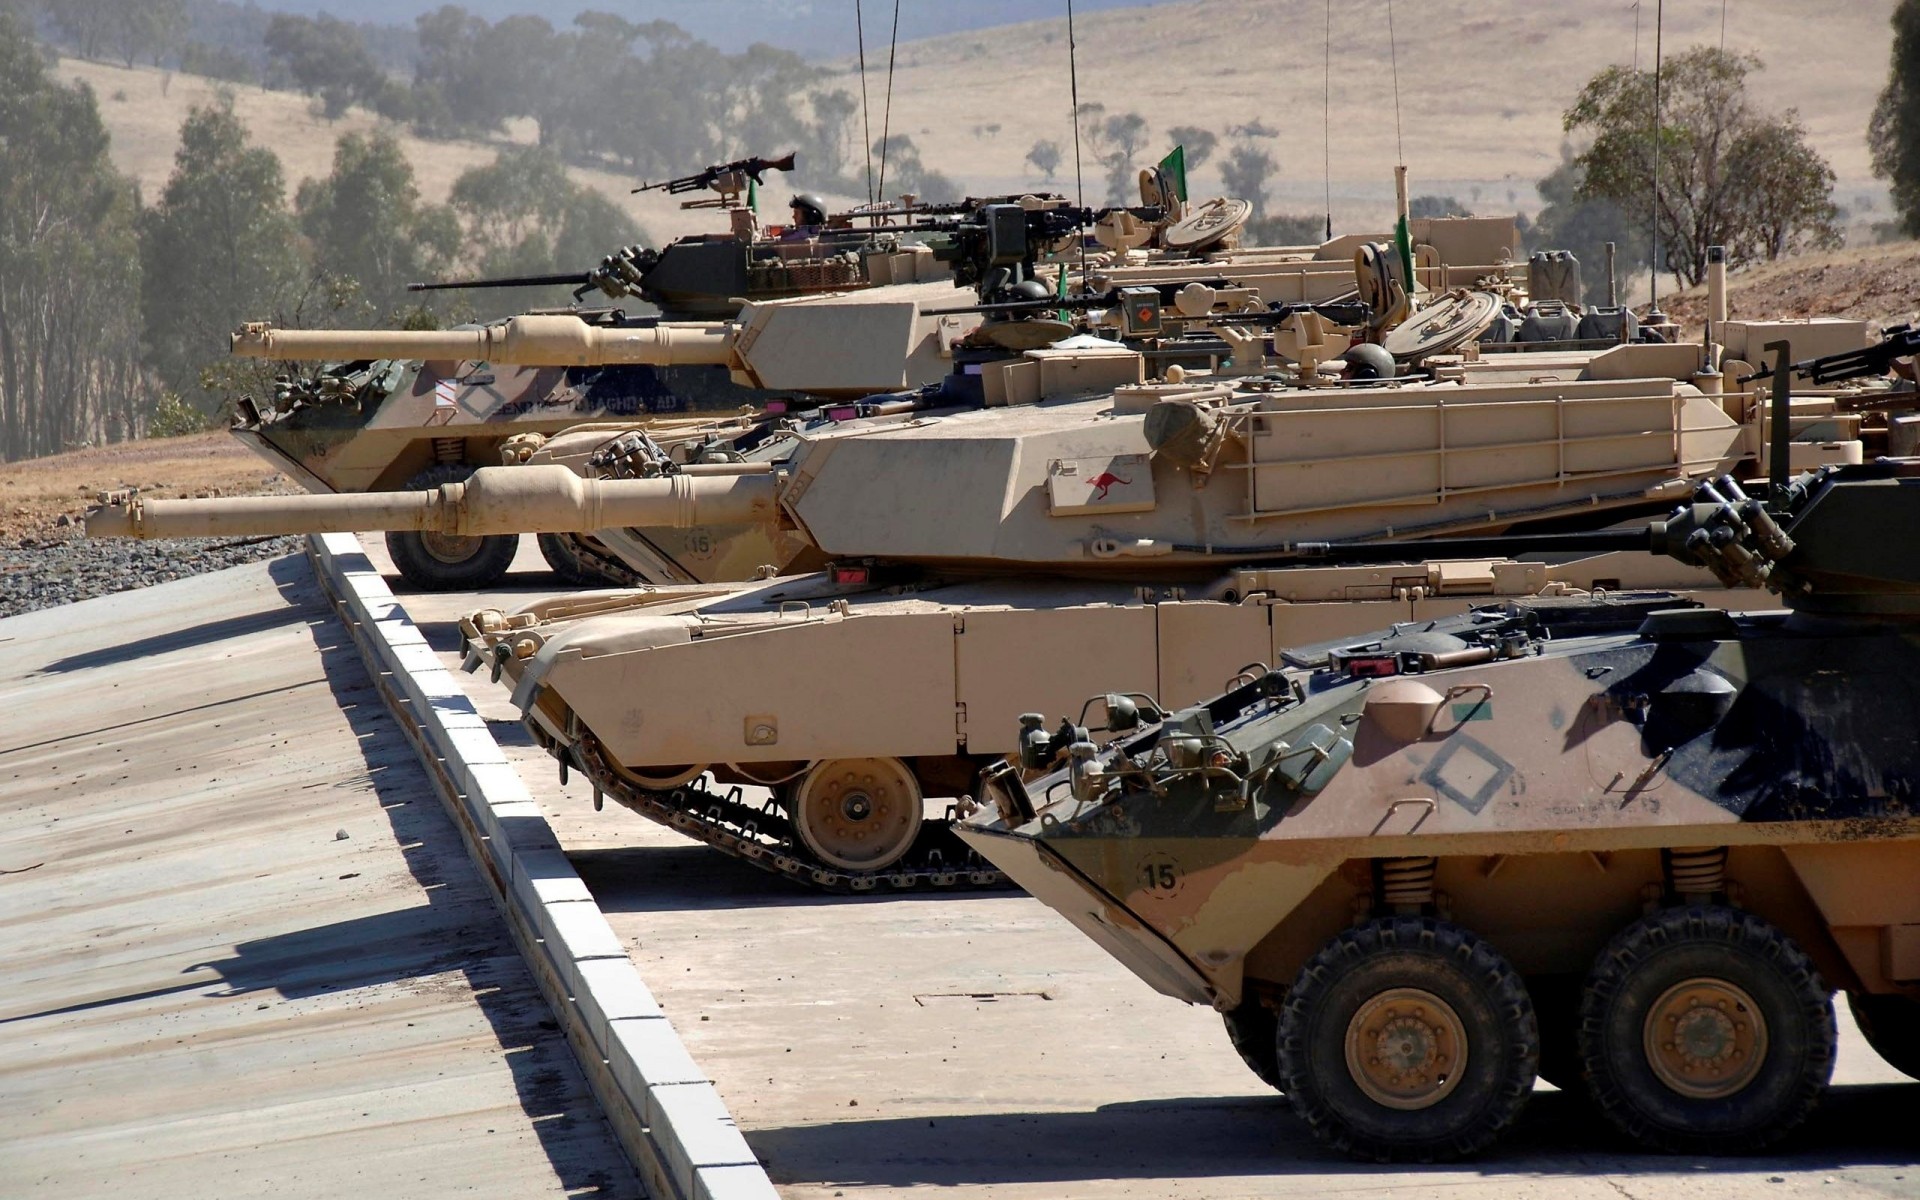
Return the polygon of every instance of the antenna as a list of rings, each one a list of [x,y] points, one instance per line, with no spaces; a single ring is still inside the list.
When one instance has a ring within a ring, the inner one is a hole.
[[[861,0],[855,0],[857,37],[861,86],[863,129],[863,142],[865,146],[866,160],[867,199],[870,206],[874,201],[874,178],[870,115],[864,47],[864,25]]]
[[[890,148],[890,121],[891,95],[894,75],[895,55],[897,48],[898,22],[900,6],[899,0],[895,0],[890,42],[885,105],[883,115],[883,133],[881,141],[881,161],[878,194],[879,199],[884,200],[885,177]]]
[[[1077,54],[1073,5],[1073,0],[1066,0],[1066,12],[1069,38],[1070,96],[1072,106],[1071,121],[1074,139],[1076,182],[1076,206],[1085,208],[1080,132],[1078,124],[1079,108],[1077,85]],[[1084,235],[1080,238],[1083,287],[1087,270],[1087,255]]]
[[[1659,244],[1662,90],[1662,44],[1664,0],[1659,0],[1656,9],[1656,46],[1654,76],[1654,100],[1652,118],[1653,149],[1652,153],[1653,171],[1651,193],[1650,302],[1648,313],[1648,324],[1664,323],[1658,305],[1658,279],[1660,271]]]
[[[1325,25],[1323,44],[1323,179],[1325,190],[1326,222],[1326,240],[1330,242],[1333,238],[1331,212],[1330,145],[1331,74],[1330,61],[1332,0],[1326,0]]]

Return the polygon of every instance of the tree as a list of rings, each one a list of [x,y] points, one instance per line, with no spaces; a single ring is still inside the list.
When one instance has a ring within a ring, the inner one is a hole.
[[[1878,99],[1868,130],[1875,175],[1889,180],[1895,209],[1908,236],[1920,236],[1920,83],[1914,82],[1920,69],[1920,0],[1900,0],[1891,18],[1894,31],[1888,80]]]
[[[327,15],[314,19],[278,13],[267,28],[264,41],[270,60],[283,66],[302,93],[319,98],[327,119],[339,118],[354,101],[371,102],[381,95],[385,77],[374,60],[358,28]]]
[[[390,133],[377,132],[369,136],[349,133],[338,140],[331,174],[325,180],[309,180],[300,187],[295,206],[302,230],[313,245],[317,269],[356,283],[361,303],[354,318],[383,324],[400,322],[421,305],[408,302],[405,283],[441,273],[460,248],[461,229],[450,208],[421,204],[411,165]]]
[[[135,186],[110,165],[108,137],[91,91],[79,84],[65,88],[52,79],[26,26],[0,13],[0,461],[52,453],[84,443],[137,436],[153,393],[140,367],[138,316],[125,300],[140,289],[140,264],[135,242]]]
[[[1424,194],[1410,198],[1409,204],[1409,216],[1416,218],[1428,218],[1463,217],[1472,215],[1464,205],[1455,197]]]
[[[548,147],[520,147],[502,150],[491,165],[468,169],[455,181],[449,201],[465,229],[467,251],[473,259],[462,272],[491,276],[583,271],[622,246],[649,241],[644,230],[603,195],[572,182],[559,155]],[[515,288],[486,293],[485,300],[500,312],[511,312],[564,298],[563,291]]]
[[[1745,77],[1761,66],[1759,59],[1697,46],[1670,60],[1663,74],[1664,91],[1657,144],[1652,126],[1654,83],[1652,74],[1614,65],[1593,77],[1564,116],[1565,129],[1593,136],[1591,144],[1577,159],[1585,174],[1580,196],[1612,200],[1650,235],[1657,229],[1664,266],[1691,285],[1705,278],[1707,247],[1724,244],[1732,262],[1838,238],[1831,201],[1832,170],[1809,146],[1793,111],[1777,116],[1757,111],[1747,98]],[[1659,165],[1657,188],[1654,168],[1656,143]]]
[[[141,216],[141,306],[149,358],[168,387],[211,416],[230,389],[258,381],[235,380],[227,384],[206,373],[210,365],[224,364],[226,335],[243,321],[271,319],[283,325],[298,322],[306,275],[296,228],[286,205],[281,164],[271,150],[247,145],[246,132],[233,110],[232,96],[223,94],[213,105],[193,108],[183,123],[175,165],[158,204]]]
[[[1585,172],[1570,145],[1561,146],[1561,163],[1536,185],[1544,204],[1535,223],[1525,233],[1529,248],[1570,250],[1583,266],[1583,297],[1588,304],[1605,303],[1609,286],[1605,271],[1605,243],[1615,243],[1615,270],[1622,278],[1636,275],[1648,266],[1648,243],[1644,226],[1631,221],[1611,199],[1584,197]]]
[[[876,162],[884,165],[885,183],[881,196],[889,189],[894,196],[910,193],[923,200],[938,202],[957,201],[964,197],[964,187],[960,182],[938,171],[926,167],[918,149],[910,136],[902,134],[875,141],[873,148]]]
[[[1266,216],[1266,183],[1278,169],[1277,161],[1254,141],[1255,137],[1273,135],[1256,132],[1238,138],[1229,151],[1221,169],[1223,185],[1229,195],[1246,199],[1252,206],[1251,218],[1257,222]]]
[[[1212,131],[1196,126],[1184,125],[1170,128],[1167,133],[1171,144],[1184,147],[1185,164],[1190,172],[1198,171],[1210,158],[1217,146],[1219,139]]]
[[[1035,167],[1049,181],[1054,180],[1062,159],[1062,150],[1058,143],[1050,140],[1041,139],[1032,144],[1024,160]]]

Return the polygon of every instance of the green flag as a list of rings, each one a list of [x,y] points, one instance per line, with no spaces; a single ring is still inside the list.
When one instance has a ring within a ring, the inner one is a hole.
[[[1412,297],[1415,291],[1414,259],[1409,224],[1406,217],[1402,215],[1397,222],[1395,232],[1395,243],[1403,273],[1403,280],[1408,296]]]
[[[746,205],[749,209],[757,212],[757,182],[750,175],[747,193]]]
[[[1158,169],[1163,176],[1172,182],[1174,192],[1182,203],[1188,201],[1188,190],[1183,145],[1177,145],[1158,165]]]

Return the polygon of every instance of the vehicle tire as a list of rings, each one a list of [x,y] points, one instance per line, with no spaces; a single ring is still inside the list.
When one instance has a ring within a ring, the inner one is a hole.
[[[1233,1010],[1222,1014],[1229,1041],[1249,1068],[1263,1083],[1278,1090],[1280,1085],[1277,1039],[1278,1035],[1279,1014],[1258,999],[1250,998]]]
[[[1848,1003],[1855,1021],[1869,1044],[1891,1067],[1915,1079],[1920,1079],[1920,1001],[1903,995],[1872,995],[1848,993]]]
[[[1459,925],[1425,916],[1375,919],[1337,934],[1300,970],[1279,1021],[1280,1087],[1321,1142],[1355,1156],[1384,1162],[1446,1160],[1471,1154],[1490,1144],[1516,1119],[1534,1087],[1539,1044],[1533,1005],[1518,974],[1488,943]]]
[[[400,575],[416,588],[429,591],[476,590],[497,584],[508,570],[518,550],[518,535],[467,537],[411,531],[396,531],[385,534],[386,547]],[[427,490],[445,483],[464,481],[475,468],[464,464],[440,464],[415,475],[405,484],[408,490]]]
[[[1637,1144],[1674,1153],[1749,1153],[1776,1141],[1802,1122],[1821,1099],[1834,1067],[1836,1031],[1830,993],[1805,953],[1783,932],[1757,916],[1724,906],[1688,906],[1657,912],[1621,930],[1597,959],[1582,998],[1579,1038],[1582,1062],[1594,1103],[1608,1119]]]
[[[621,586],[620,582],[602,573],[580,555],[575,539],[571,535],[555,533],[539,533],[536,538],[542,557],[559,577],[569,585],[592,588],[613,587]]]
[[[1527,977],[1525,983],[1534,1006],[1540,1041],[1538,1076],[1561,1091],[1585,1099],[1586,1094],[1578,1045],[1579,1012],[1584,980],[1576,975],[1544,975]]]

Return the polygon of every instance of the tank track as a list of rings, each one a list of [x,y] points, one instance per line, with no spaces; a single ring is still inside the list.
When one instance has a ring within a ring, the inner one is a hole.
[[[1009,877],[980,858],[951,829],[957,814],[950,808],[946,818],[923,820],[920,832],[906,856],[883,871],[850,871],[824,864],[807,852],[794,835],[789,818],[774,798],[757,807],[745,801],[739,786],[717,791],[700,779],[664,792],[640,788],[617,776],[592,738],[581,738],[570,756],[598,790],[627,808],[735,858],[816,889],[841,894],[904,892],[927,888],[943,891],[982,890],[1011,887]],[[567,759],[562,758],[562,776],[565,780]]]

